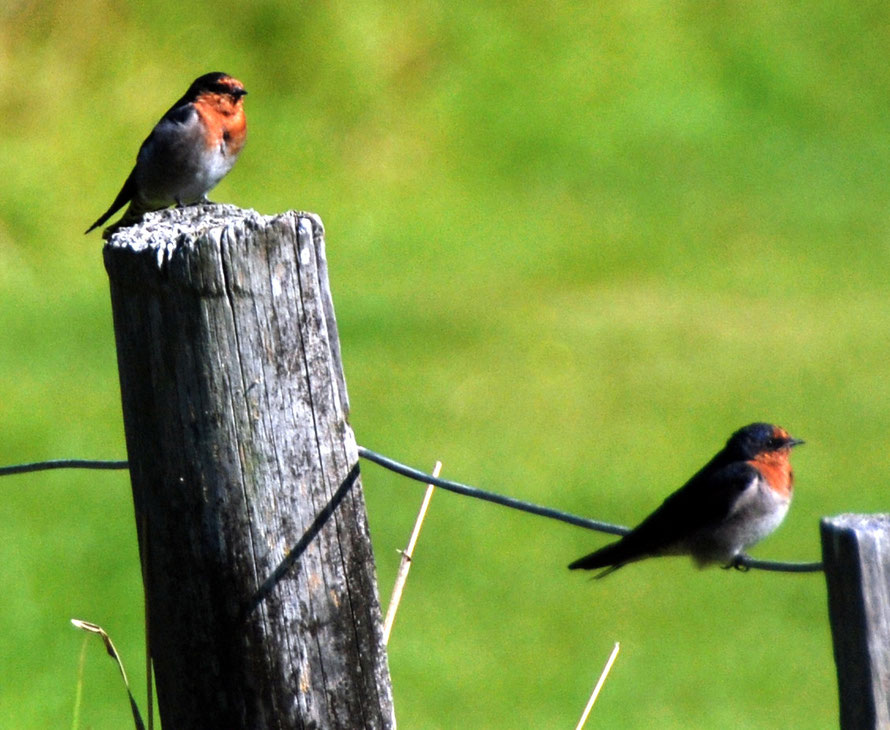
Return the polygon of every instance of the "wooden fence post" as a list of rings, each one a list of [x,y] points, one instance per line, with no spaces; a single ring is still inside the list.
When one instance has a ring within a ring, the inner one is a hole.
[[[354,437],[347,421],[348,405],[326,265],[323,226],[316,216],[291,212],[270,218],[229,206],[199,206],[150,214],[142,225],[120,231],[105,247],[104,258],[110,281],[127,446],[147,602],[149,636],[162,723],[169,728],[389,728],[395,725],[378,598]]]
[[[868,728],[890,728],[890,515],[861,515],[846,514],[821,520],[821,533],[824,565],[828,591],[828,604],[838,678],[841,728],[845,730]]]

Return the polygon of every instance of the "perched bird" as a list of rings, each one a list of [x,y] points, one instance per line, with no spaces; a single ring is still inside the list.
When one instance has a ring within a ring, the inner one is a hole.
[[[180,206],[207,201],[206,195],[231,169],[246,141],[246,120],[242,99],[247,93],[240,81],[224,73],[216,72],[202,75],[194,81],[183,96],[166,112],[140,147],[135,166],[111,206],[85,233],[90,232],[104,223],[127,202],[131,203],[122,218],[103,232],[106,238],[117,229],[139,222],[144,213],[175,205]]]
[[[689,554],[699,566],[714,562],[728,565],[746,549],[774,531],[785,517],[792,496],[793,476],[789,458],[791,448],[805,442],[790,436],[783,428],[765,423],[754,423],[735,432],[721,450],[683,486],[671,495],[639,525],[621,539],[569,564],[570,569],[606,569],[595,577],[602,577],[629,563],[649,557]]]

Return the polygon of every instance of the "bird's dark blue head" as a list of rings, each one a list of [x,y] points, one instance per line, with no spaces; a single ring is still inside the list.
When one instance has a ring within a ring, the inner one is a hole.
[[[221,72],[212,72],[201,76],[194,80],[183,98],[195,100],[199,95],[207,93],[219,94],[231,96],[236,99],[247,94],[242,83],[228,74]]]
[[[738,430],[729,439],[724,450],[731,460],[748,460],[753,459],[759,454],[791,448],[804,442],[791,436],[781,427],[766,423],[753,423]]]

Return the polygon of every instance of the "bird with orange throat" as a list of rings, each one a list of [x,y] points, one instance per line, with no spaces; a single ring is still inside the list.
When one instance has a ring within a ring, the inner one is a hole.
[[[571,563],[568,568],[587,570],[603,569],[596,577],[600,578],[629,563],[650,557],[674,555],[690,555],[699,566],[714,563],[729,565],[747,549],[774,531],[785,518],[792,495],[794,477],[790,462],[790,450],[803,442],[777,426],[765,423],[754,423],[735,432],[721,450],[683,486],[672,494],[634,529],[617,541]]]
[[[172,205],[183,206],[207,201],[206,196],[233,167],[246,141],[246,119],[242,99],[247,93],[242,83],[228,74],[215,72],[203,75],[193,81],[184,95],[166,112],[140,147],[134,167],[111,206],[85,233],[90,232],[103,224],[123,206],[130,203],[122,218],[103,232],[103,237],[107,238],[118,229],[138,222],[146,212],[163,209]]]

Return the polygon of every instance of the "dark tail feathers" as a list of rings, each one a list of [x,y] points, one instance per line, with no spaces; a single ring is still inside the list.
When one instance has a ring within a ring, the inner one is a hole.
[[[103,224],[122,207],[133,198],[135,185],[134,178],[135,168],[131,172],[117,196],[107,211],[84,232],[87,234]]]
[[[618,569],[629,561],[626,551],[626,546],[623,541],[619,540],[573,562],[567,567],[572,570],[580,569],[587,570],[593,570],[601,568],[607,568],[595,577],[601,578]]]

